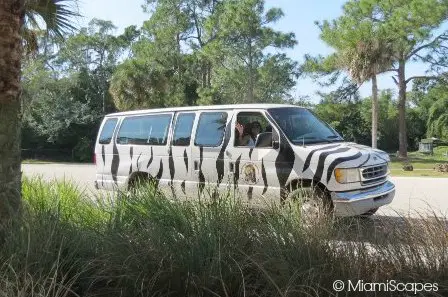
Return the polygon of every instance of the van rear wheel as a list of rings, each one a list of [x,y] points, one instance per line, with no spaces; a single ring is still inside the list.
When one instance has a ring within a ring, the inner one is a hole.
[[[128,190],[130,191],[134,191],[141,187],[147,186],[147,185],[155,183],[154,179],[148,174],[146,173],[136,173],[129,181],[128,186]]]

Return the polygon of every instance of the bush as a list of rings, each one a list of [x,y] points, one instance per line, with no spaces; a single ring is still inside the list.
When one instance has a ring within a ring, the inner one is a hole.
[[[444,172],[448,173],[448,163],[438,163],[440,164],[436,164],[434,169],[439,172]]]
[[[23,181],[24,208],[22,218],[11,223],[5,234],[5,238],[0,255],[2,270],[0,277],[0,296],[337,296],[332,286],[334,280],[363,280],[367,282],[383,282],[393,279],[403,282],[437,282],[439,290],[432,295],[440,296],[448,291],[448,242],[446,221],[437,218],[366,220],[353,219],[335,220],[324,219],[313,224],[304,224],[295,205],[288,207],[271,206],[261,211],[248,208],[231,195],[195,201],[173,201],[166,198],[153,187],[143,187],[131,193],[120,193],[114,199],[104,196],[95,201],[72,185],[64,182],[45,182],[36,179]],[[371,292],[349,292],[348,296],[370,296]],[[381,292],[376,295],[395,296],[397,292],[387,293]]]
[[[92,156],[94,149],[95,144],[92,140],[85,137],[82,137],[77,144],[73,149],[73,153],[74,161],[81,162],[92,162]]]
[[[410,163],[404,163],[402,167],[404,171],[413,171],[413,165]]]

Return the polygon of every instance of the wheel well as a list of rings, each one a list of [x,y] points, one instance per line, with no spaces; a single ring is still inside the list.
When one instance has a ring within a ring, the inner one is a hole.
[[[133,188],[135,187],[137,183],[144,181],[151,181],[152,179],[152,177],[146,172],[133,172],[130,176],[128,182],[128,190]]]
[[[306,188],[317,187],[321,190],[327,192],[328,192],[327,188],[320,182],[315,180],[309,179],[295,179],[291,181],[286,185],[286,189],[295,189],[299,187]]]
[[[308,188],[312,187],[313,183],[313,181],[308,179],[295,179],[291,181],[286,185],[286,189],[289,191],[290,190],[296,189],[300,187],[304,188]]]
[[[287,184],[285,188],[286,191],[290,191],[299,188],[311,188],[315,187],[319,190],[322,191],[329,200],[331,200],[330,195],[330,193],[326,187],[320,182],[315,180],[309,179],[294,179]]]

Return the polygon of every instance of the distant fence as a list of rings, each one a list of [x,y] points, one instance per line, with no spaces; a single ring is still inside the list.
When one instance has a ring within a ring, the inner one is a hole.
[[[68,149],[22,149],[21,154],[22,160],[31,159],[35,160],[48,161],[57,161],[74,162],[74,150]]]

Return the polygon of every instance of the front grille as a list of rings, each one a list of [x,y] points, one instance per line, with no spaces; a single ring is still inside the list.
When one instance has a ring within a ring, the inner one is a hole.
[[[364,180],[360,183],[363,185],[368,185],[380,183],[386,181],[387,177],[385,176],[377,178],[376,179]]]
[[[383,181],[387,179],[386,178],[388,173],[388,168],[387,164],[380,164],[382,165],[377,165],[369,167],[362,169],[362,184],[366,185],[371,184],[378,183]]]

